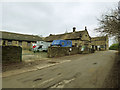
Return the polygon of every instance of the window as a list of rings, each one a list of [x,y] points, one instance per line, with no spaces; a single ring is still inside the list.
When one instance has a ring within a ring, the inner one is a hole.
[[[80,39],[81,41],[82,36],[80,33]]]
[[[81,33],[80,35],[80,39],[82,37]]]
[[[42,48],[43,45],[41,45],[37,48],[39,49]]]
[[[22,41],[19,41],[19,46],[22,46]]]
[[[2,45],[2,40],[0,40],[0,45]]]
[[[83,46],[79,45],[80,48]]]
[[[27,46],[31,46],[31,42],[29,40],[27,43]]]
[[[12,40],[8,40],[8,45],[12,45]]]
[[[3,42],[3,45],[5,45],[5,39]]]
[[[94,45],[92,45],[91,48],[94,49]]]
[[[17,44],[17,41],[15,41],[15,44]]]
[[[75,47],[77,47],[77,43],[75,43]]]
[[[97,48],[99,47],[95,46],[95,50],[99,49]]]

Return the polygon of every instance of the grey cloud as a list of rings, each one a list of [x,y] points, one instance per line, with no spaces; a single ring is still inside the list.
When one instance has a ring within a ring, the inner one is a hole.
[[[94,36],[93,29],[97,26],[97,22],[96,17],[99,17],[101,13],[107,10],[106,7],[109,8],[114,7],[114,5],[112,5],[116,3],[99,3],[101,2],[93,3],[95,2],[87,3],[83,2],[79,3],[68,3],[70,2],[62,3],[53,3],[45,2],[47,3],[38,2],[30,3],[26,2],[20,3],[3,3],[3,9],[2,7],[3,13],[2,11],[3,24],[3,28],[4,30],[17,32],[35,34],[40,34],[44,36],[48,36],[51,33],[55,34],[59,33],[63,33],[67,30],[70,32],[73,26],[76,26],[78,30],[83,30],[85,25],[86,26],[87,26],[91,35]]]

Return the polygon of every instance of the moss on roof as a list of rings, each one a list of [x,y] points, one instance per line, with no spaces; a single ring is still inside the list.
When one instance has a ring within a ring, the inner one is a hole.
[[[36,35],[30,35],[24,34],[14,33],[10,32],[0,31],[1,34],[2,32],[2,39],[13,40],[26,41],[41,41],[42,39],[42,38]]]

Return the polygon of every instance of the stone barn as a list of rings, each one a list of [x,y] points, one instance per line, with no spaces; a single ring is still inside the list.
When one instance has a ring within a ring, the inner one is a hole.
[[[5,46],[3,45],[7,46],[11,45],[12,46],[20,46],[24,49],[29,49],[31,47],[32,43],[36,43],[36,41],[41,41],[42,39],[42,38],[36,35],[30,35],[24,34],[14,33],[2,31],[0,31],[0,33],[2,37],[0,37],[0,45]]]
[[[94,48],[96,50],[101,50],[99,49],[104,50],[108,50],[109,48],[109,42],[107,34],[106,36],[98,37],[92,37],[91,40],[91,44],[92,48]]]

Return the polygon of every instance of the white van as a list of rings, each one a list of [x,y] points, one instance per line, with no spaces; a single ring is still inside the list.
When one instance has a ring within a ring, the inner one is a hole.
[[[42,41],[37,41],[36,46],[33,50],[34,52],[39,51],[47,51],[49,46],[51,45],[51,43]]]

